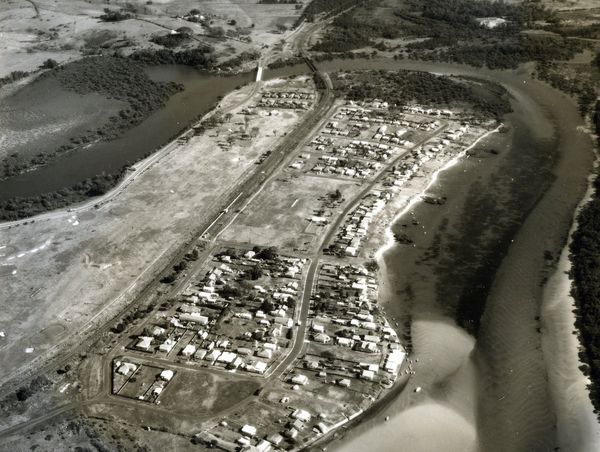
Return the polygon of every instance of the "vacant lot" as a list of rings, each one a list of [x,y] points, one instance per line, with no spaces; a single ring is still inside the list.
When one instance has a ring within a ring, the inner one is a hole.
[[[207,371],[179,371],[161,398],[161,407],[180,413],[201,417],[209,415],[214,415],[232,406],[250,396],[260,387],[261,381],[255,378],[244,379],[230,374]]]
[[[320,211],[335,191],[339,189],[343,196],[349,200],[359,188],[356,183],[301,175],[286,174],[270,182],[253,200],[240,215],[236,221],[222,234],[221,238],[228,241],[246,242],[266,246],[276,246],[290,250],[309,250],[317,246],[324,230],[324,226],[319,226],[310,219],[320,216]],[[330,222],[335,220],[330,211],[328,221]]]

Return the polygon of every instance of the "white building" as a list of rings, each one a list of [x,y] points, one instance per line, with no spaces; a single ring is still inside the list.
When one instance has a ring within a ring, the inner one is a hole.
[[[293,376],[291,380],[292,383],[300,385],[304,385],[308,384],[309,380],[307,376],[302,374],[298,374],[298,375]]]
[[[174,374],[174,373],[172,370],[166,369],[160,373],[160,377],[162,380],[169,381],[173,378]]]
[[[192,345],[193,344],[189,344],[185,346],[185,347],[181,352],[182,355],[188,357],[189,357],[195,353],[196,351],[196,346]]]

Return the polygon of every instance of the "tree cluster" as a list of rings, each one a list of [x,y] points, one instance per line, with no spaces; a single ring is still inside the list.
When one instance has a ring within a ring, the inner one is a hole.
[[[170,34],[153,36],[150,40],[154,43],[168,48],[174,48],[179,46],[184,43],[189,41],[190,37],[189,35],[182,33],[173,33],[175,34],[168,33]]]
[[[12,83],[28,76],[31,73],[24,71],[12,71],[9,75],[4,77],[0,78],[0,88],[8,84]]]
[[[411,71],[362,71],[358,72],[344,73],[344,77],[338,77],[333,79],[335,89],[344,93],[348,99],[358,101],[372,99],[383,99],[391,104],[403,105],[410,102],[415,102],[420,104],[442,106],[467,105],[480,113],[490,117],[498,118],[511,111],[507,93],[500,85],[490,82],[475,84],[464,78],[453,78],[446,76],[440,76],[425,72]]]
[[[119,173],[107,175],[98,175],[87,179],[73,186],[52,192],[30,197],[17,197],[6,200],[0,201],[0,220],[5,221],[10,221],[28,217],[47,211],[61,208],[74,203],[82,201],[90,197],[102,195],[117,184],[124,172]]]
[[[133,16],[130,13],[122,10],[121,11],[115,10],[111,10],[108,8],[104,8],[104,14],[100,16],[100,19],[105,22],[116,22],[126,20],[131,18]]]
[[[584,364],[582,369],[590,378],[590,396],[597,415],[600,411],[600,233],[600,180],[596,179],[594,183],[594,193],[591,200],[581,211],[577,219],[578,227],[572,238],[570,249],[570,256],[572,264],[571,275],[574,283],[573,294],[576,304],[576,325],[579,332],[583,348],[580,352],[580,358]],[[600,100],[595,105],[593,120],[596,133],[600,142]]]
[[[130,59],[144,64],[153,65],[159,65],[178,64],[206,68],[212,68],[216,60],[213,51],[213,47],[207,44],[201,44],[195,48],[178,51],[174,51],[170,49],[144,49],[136,51],[129,56]]]
[[[39,75],[40,80],[46,77],[57,79],[63,88],[81,94],[98,93],[127,103],[128,107],[121,110],[106,123],[85,135],[73,138],[70,143],[65,144],[56,149],[42,151],[27,161],[18,155],[10,155],[1,162],[1,177],[12,177],[32,168],[42,166],[59,156],[80,146],[98,139],[105,140],[115,139],[125,131],[139,124],[153,112],[164,106],[165,102],[175,93],[182,90],[183,86],[170,82],[157,82],[150,79],[141,63],[125,58],[103,56],[86,57],[63,65]]]
[[[368,0],[312,0],[307,6],[298,20],[298,22],[305,20],[312,22],[316,16],[323,13],[328,16],[333,15],[352,7],[363,4],[367,4]]]

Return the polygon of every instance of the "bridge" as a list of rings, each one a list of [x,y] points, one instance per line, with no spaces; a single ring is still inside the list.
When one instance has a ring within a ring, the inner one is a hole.
[[[324,86],[328,90],[332,90],[333,86],[330,78],[328,74],[319,70],[311,56],[307,52],[303,50],[301,53],[301,55],[304,60],[313,73],[320,79]]]

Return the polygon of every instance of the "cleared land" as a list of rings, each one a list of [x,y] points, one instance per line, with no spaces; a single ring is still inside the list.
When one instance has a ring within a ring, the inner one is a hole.
[[[3,363],[0,380],[48,351],[65,338],[67,332],[78,330],[91,319],[100,320],[99,311],[114,301],[125,302],[150,279],[154,272],[167,262],[166,258],[175,245],[189,239],[189,234],[219,208],[226,195],[245,177],[257,169],[254,162],[264,150],[274,146],[280,138],[269,133],[274,123],[281,130],[293,128],[302,115],[290,110],[276,117],[254,115],[247,124],[258,129],[254,138],[234,141],[224,149],[219,146],[221,138],[237,121],[235,111],[231,121],[176,147],[157,164],[149,168],[133,179],[117,198],[98,209],[93,208],[74,214],[61,214],[0,231],[0,262],[5,281],[2,296],[3,311],[0,317],[0,331],[5,331],[5,337],[0,338],[0,351]],[[237,97],[243,96],[248,86],[223,102],[223,109]],[[24,351],[29,347],[34,348],[30,354]]]

